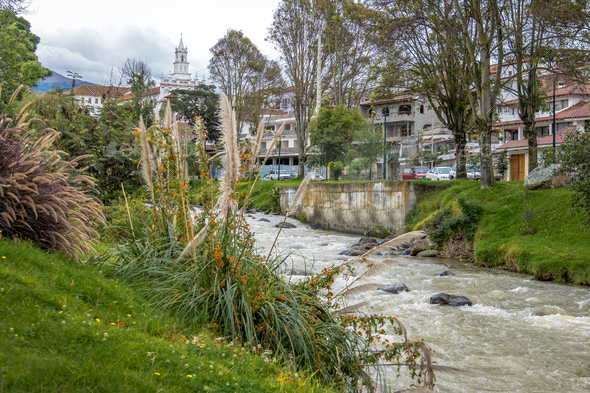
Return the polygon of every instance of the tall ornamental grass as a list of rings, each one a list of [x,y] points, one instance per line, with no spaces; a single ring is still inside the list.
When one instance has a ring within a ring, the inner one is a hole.
[[[237,202],[242,199],[246,205],[258,176],[254,161],[260,140],[258,136],[239,147],[237,142],[235,116],[226,97],[222,95],[223,145],[222,159],[224,170],[218,195],[203,198],[208,201],[197,213],[187,204],[187,184],[182,146],[177,142],[175,126],[172,122],[169,105],[165,120],[146,130],[141,123],[136,131],[138,147],[142,152],[141,163],[151,211],[150,218],[141,229],[134,226],[126,242],[101,257],[101,263],[114,275],[136,287],[156,308],[170,310],[188,321],[210,328],[222,339],[230,340],[265,356],[267,360],[289,364],[294,373],[299,368],[306,369],[323,382],[354,390],[363,385],[371,389],[377,388],[372,377],[385,365],[408,369],[416,384],[429,388],[433,386],[435,366],[431,362],[429,349],[421,342],[408,342],[402,325],[393,318],[377,315],[355,317],[340,309],[342,301],[330,291],[335,276],[345,273],[344,268],[334,267],[299,283],[288,282],[281,274],[283,259],[259,254],[255,246],[254,237]],[[201,148],[196,164],[203,178],[210,182],[207,156]],[[236,188],[242,182],[247,182],[249,192],[244,196]],[[384,337],[385,333],[400,335],[400,342],[392,342]],[[196,129],[197,135],[204,135],[205,129]]]

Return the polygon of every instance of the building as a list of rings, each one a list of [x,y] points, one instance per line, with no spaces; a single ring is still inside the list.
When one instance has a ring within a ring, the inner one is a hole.
[[[126,95],[131,94],[128,87],[101,86],[99,85],[79,85],[63,94],[70,95],[74,95],[75,99],[80,101],[80,103],[88,107],[93,111],[98,111],[103,105],[105,100],[109,99],[116,100],[121,99]]]
[[[192,79],[189,69],[188,54],[188,47],[185,47],[181,35],[180,43],[175,49],[175,60],[173,64],[174,72],[169,72],[168,76],[165,77],[163,73],[161,73],[158,102],[164,102],[166,97],[174,90],[194,90],[198,84],[196,74],[194,79]],[[200,83],[204,83],[203,79]]]
[[[553,89],[553,75],[544,75],[539,78],[543,85],[543,89],[546,94],[546,107],[535,113],[535,124],[537,136],[537,144],[539,149],[553,145],[553,98],[555,94],[555,118],[556,146],[561,143],[564,133],[572,131],[579,132],[584,131],[586,124],[590,124],[590,84],[582,83],[564,78],[556,78],[555,93]],[[510,166],[508,180],[524,180],[528,173],[529,158],[528,153],[528,142],[523,122],[518,115],[518,99],[509,99],[499,104],[497,112],[501,120],[493,125],[503,137],[503,144],[496,148],[496,152],[508,151]]]

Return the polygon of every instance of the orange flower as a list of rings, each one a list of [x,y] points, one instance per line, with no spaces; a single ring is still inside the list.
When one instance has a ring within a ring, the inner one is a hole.
[[[236,267],[238,267],[236,268],[240,270],[241,269],[241,265],[239,263]]]
[[[234,261],[235,258],[232,256],[231,258],[230,256],[230,261]]]
[[[220,282],[221,287],[222,286],[225,286],[225,282],[221,281],[223,282]]]
[[[195,121],[197,118],[196,114],[193,118]]]
[[[281,300],[285,301],[283,300],[285,300],[285,296],[281,296]]]
[[[312,282],[313,286],[314,285],[317,283],[314,279]]]
[[[258,297],[258,299],[262,300],[263,299],[263,295],[261,293]]]
[[[219,244],[218,246],[217,244],[215,247],[215,250],[219,250],[220,248]]]
[[[119,322],[119,326],[122,327],[124,326],[124,323],[120,321]]]
[[[201,174],[202,177],[205,177],[206,175],[205,171],[204,173],[203,171]]]
[[[224,263],[222,260],[219,265],[221,266],[219,267],[224,267]]]
[[[212,324],[215,325],[213,326],[217,328],[218,326],[218,324],[217,323]]]
[[[215,254],[214,254],[216,259],[220,259],[221,257],[221,253],[217,252],[215,252]]]

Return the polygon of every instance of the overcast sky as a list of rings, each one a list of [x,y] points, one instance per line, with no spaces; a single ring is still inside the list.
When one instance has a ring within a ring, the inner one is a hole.
[[[198,0],[188,1],[168,0],[164,1],[114,0],[33,0],[32,13],[24,16],[31,24],[32,31],[42,39],[36,53],[42,65],[63,75],[69,69],[80,74],[87,81],[102,84],[107,80],[112,67],[119,67],[127,58],[137,56],[148,61],[158,85],[161,72],[166,74],[173,69],[174,51],[182,32],[183,42],[187,46],[191,74],[198,74],[199,79],[208,74],[206,69],[210,55],[208,50],[231,28],[243,31],[264,54],[276,60],[280,56],[265,39],[279,0]]]

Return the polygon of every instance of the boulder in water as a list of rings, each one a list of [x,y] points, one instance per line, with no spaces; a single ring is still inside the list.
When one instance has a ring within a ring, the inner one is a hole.
[[[343,252],[343,255],[354,256],[358,256],[362,255],[366,252],[364,248],[365,247],[358,246],[357,246],[350,248],[350,249]]]
[[[271,221],[265,218],[262,218],[258,221],[263,222],[269,222]]]
[[[438,257],[439,253],[439,251],[435,250],[425,250],[420,252],[416,255],[419,257]]]
[[[410,255],[411,253],[412,252],[408,249],[405,250],[399,253],[399,255]]]
[[[546,313],[539,311],[535,311],[537,312],[532,312],[531,316],[532,315],[533,316],[544,316],[545,314]]]
[[[391,284],[383,287],[379,287],[376,289],[381,290],[390,293],[394,294],[398,294],[402,292],[408,292],[410,291],[408,287],[404,284]]]
[[[432,241],[428,238],[427,238],[417,241],[416,244],[412,247],[411,254],[411,255],[415,256],[419,253],[426,250],[437,250],[438,248],[438,244]]]
[[[450,306],[457,307],[467,305],[472,307],[472,303],[466,296],[453,295],[442,293],[433,295],[430,299],[430,304],[437,304],[443,306]]]
[[[457,275],[451,271],[442,271],[444,272],[440,272],[436,274],[434,275],[436,276],[452,276]]]
[[[285,229],[298,228],[295,225],[288,222],[280,222],[273,226],[279,228],[282,226],[283,229]]]

